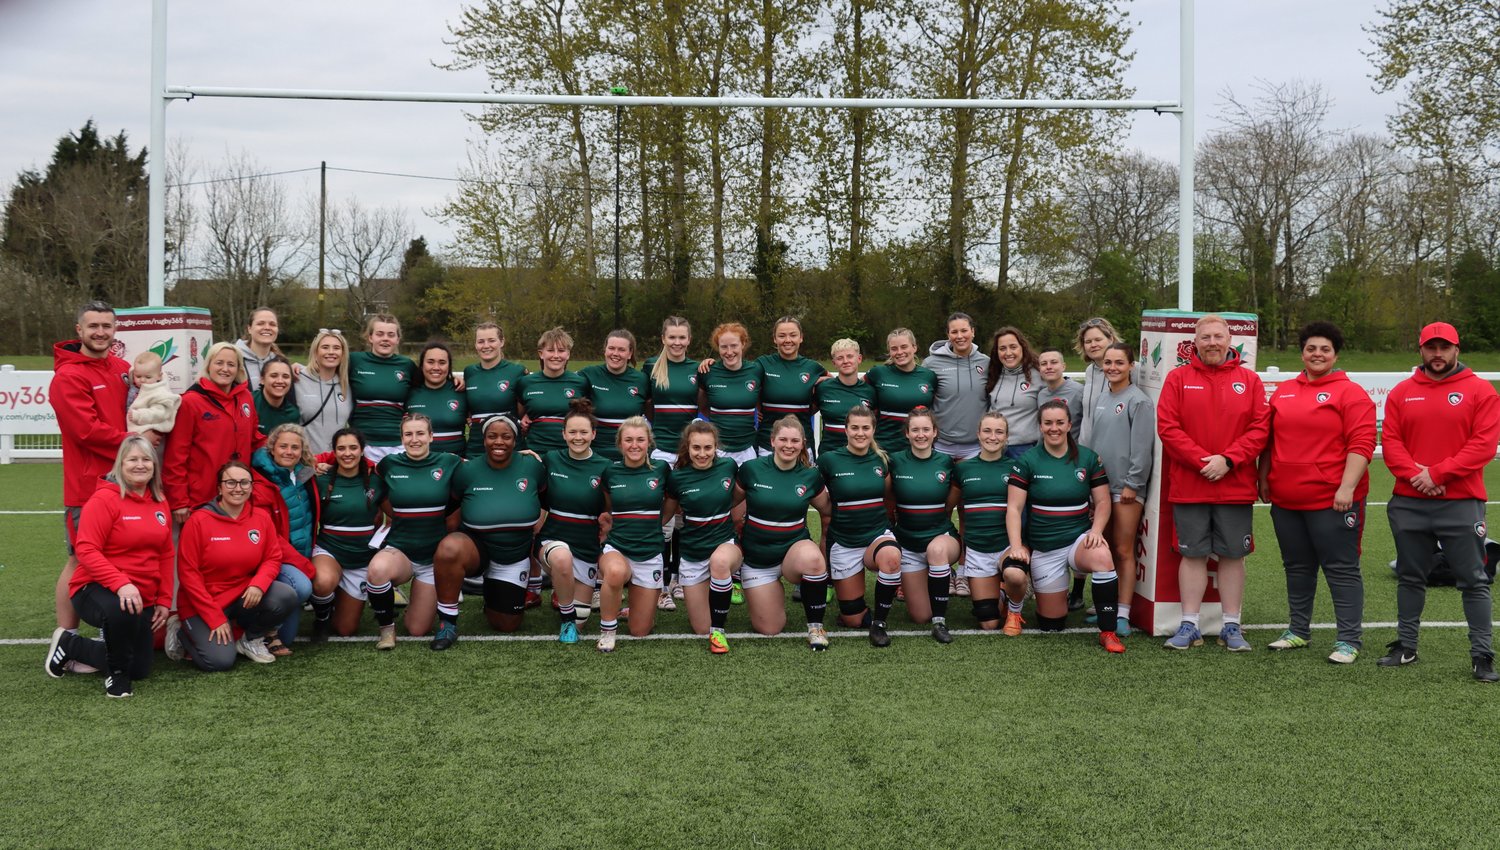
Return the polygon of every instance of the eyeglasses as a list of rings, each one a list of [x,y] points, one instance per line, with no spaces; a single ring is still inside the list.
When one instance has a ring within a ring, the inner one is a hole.
[[[251,479],[220,479],[220,485],[227,489],[249,489],[253,483]]]

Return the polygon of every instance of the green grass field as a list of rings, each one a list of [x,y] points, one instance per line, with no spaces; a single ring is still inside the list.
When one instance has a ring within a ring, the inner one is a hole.
[[[814,656],[797,636],[803,615],[791,609],[788,640],[735,639],[730,656],[710,656],[702,640],[630,641],[607,657],[583,643],[465,641],[442,655],[405,641],[395,653],[376,653],[368,640],[298,647],[289,660],[210,676],[164,661],[129,701],[105,700],[99,677],[46,678],[40,645],[0,645],[8,701],[0,726],[9,756],[0,847],[392,846],[597,847],[1042,847],[1485,846],[1497,843],[1492,822],[1496,690],[1470,681],[1463,629],[1428,627],[1417,666],[1392,672],[1373,664],[1394,628],[1369,627],[1364,658],[1348,669],[1326,664],[1332,628],[1316,629],[1313,649],[1282,655],[1260,649],[1276,631],[1252,629],[1256,652],[1234,657],[1213,646],[1182,654],[1161,651],[1158,637],[1132,636],[1126,656],[1107,657],[1087,633],[1016,638],[962,635],[946,648],[922,636],[898,637],[890,650],[874,651],[860,636],[835,634],[832,650]],[[58,515],[0,515],[0,640],[44,638],[52,625],[51,589],[62,555]],[[1267,512],[1256,510],[1260,551],[1251,559],[1245,622],[1270,625],[1286,620],[1282,576]],[[1394,620],[1392,548],[1382,508],[1371,508],[1366,536],[1367,623]],[[58,509],[58,465],[0,466],[0,512]],[[1455,591],[1441,588],[1429,597],[1428,622],[1462,619]],[[527,635],[552,635],[555,618],[547,611],[528,614]],[[487,633],[472,601],[465,604],[465,635]],[[951,620],[959,628],[973,626],[966,599],[954,601]],[[684,614],[661,616],[658,632],[686,632]],[[1373,499],[1389,494],[1389,477],[1379,469]],[[746,629],[744,609],[734,609],[730,629]],[[1332,621],[1325,593],[1314,622]]]

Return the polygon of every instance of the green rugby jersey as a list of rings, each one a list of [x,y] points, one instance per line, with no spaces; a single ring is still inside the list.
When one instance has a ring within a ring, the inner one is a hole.
[[[757,448],[770,450],[771,429],[775,422],[789,414],[797,415],[810,442],[813,432],[811,427],[812,405],[817,379],[826,373],[826,369],[815,361],[800,355],[794,360],[783,360],[778,353],[759,356],[756,361],[763,373],[760,398],[761,420],[757,435]]]
[[[507,414],[518,420],[517,405],[519,378],[526,373],[525,367],[518,363],[501,360],[494,367],[487,369],[478,364],[468,366],[464,370],[465,388],[464,393],[469,416],[468,456],[477,458],[483,455],[483,435],[480,429],[485,419],[495,414]],[[518,435],[518,449],[524,448],[524,440]]]
[[[354,400],[354,408],[347,424],[360,430],[369,445],[392,446],[400,444],[400,424],[408,394],[414,380],[418,380],[418,368],[411,358],[398,354],[382,357],[370,352],[358,351],[351,354],[348,368],[350,392]]]
[[[936,375],[932,370],[922,366],[916,366],[908,373],[888,364],[874,366],[867,372],[865,379],[875,390],[877,418],[876,437],[882,447],[890,451],[905,450],[909,445],[904,433],[907,416],[917,406],[933,407],[936,389]]]
[[[459,504],[462,526],[483,543],[483,555],[490,561],[499,564],[511,564],[527,559],[531,553],[534,529],[542,513],[542,495],[546,484],[545,469],[541,462],[529,455],[513,455],[505,469],[495,469],[483,458],[464,463],[452,477],[451,487],[454,500]]]
[[[558,540],[567,543],[574,559],[597,565],[600,552],[599,517],[604,509],[603,475],[612,462],[596,452],[583,459],[574,459],[564,450],[549,452],[544,456],[548,483],[545,489],[545,500],[548,516],[538,536],[539,540]]]
[[[620,456],[616,442],[619,426],[631,416],[644,415],[649,394],[647,376],[640,370],[628,366],[618,375],[611,373],[604,364],[587,366],[577,373],[589,384],[589,394],[593,401],[595,418],[597,423],[596,434],[592,446],[594,451],[612,460],[619,460]]]
[[[466,398],[449,379],[442,387],[434,389],[421,382],[411,388],[406,401],[406,412],[424,414],[431,419],[433,437],[430,450],[463,456],[466,450],[464,427],[468,417]]]
[[[531,424],[525,438],[527,447],[539,453],[566,449],[562,436],[564,417],[573,398],[589,398],[589,383],[578,372],[565,371],[554,379],[540,372],[526,374],[519,379],[519,404],[523,406]]]
[[[953,462],[949,456],[935,451],[926,459],[916,458],[909,449],[891,455],[891,480],[896,509],[896,538],[902,548],[911,551],[923,551],[932,539],[944,533],[955,533],[947,505],[953,470]]]
[[[864,548],[889,527],[885,494],[888,471],[886,462],[872,451],[857,456],[845,447],[819,452],[818,465],[829,491],[833,509],[829,532],[834,543],[847,548]]]
[[[266,436],[277,426],[283,424],[301,424],[301,415],[294,394],[289,391],[280,407],[273,407],[263,398],[263,388],[258,388],[251,393],[257,416],[257,430],[262,436]]]
[[[358,475],[347,477],[339,475],[335,469],[317,477],[317,490],[321,504],[319,517],[320,525],[315,545],[329,552],[344,569],[366,568],[374,551],[368,546],[382,520],[382,503],[387,495],[384,483],[377,474],[370,474],[368,484]]]
[[[446,517],[450,510],[450,488],[452,475],[465,461],[456,455],[431,452],[420,460],[411,460],[404,451],[387,456],[380,461],[377,470],[386,487],[387,497],[393,518],[385,544],[398,549],[412,561],[418,563],[431,563],[436,547],[446,532]]]
[[[960,512],[963,519],[963,539],[966,547],[978,552],[999,553],[1009,547],[1006,516],[1009,479],[1015,468],[1015,460],[1002,457],[990,462],[975,456],[954,465],[953,481],[960,491]]]
[[[705,561],[720,544],[734,541],[734,526],[730,515],[737,469],[733,460],[717,457],[708,469],[700,470],[691,466],[681,469],[671,468],[668,473],[667,493],[679,502],[685,525],[678,537],[682,560]]]
[[[648,378],[653,411],[652,415],[653,437],[658,449],[676,454],[683,428],[698,416],[698,361],[685,358],[681,363],[668,361],[667,387],[661,386],[650,378],[657,359],[653,357],[644,362],[643,369]]]
[[[836,374],[816,385],[815,394],[821,422],[820,452],[841,448],[846,444],[845,419],[850,409],[861,404],[874,410],[875,390],[865,379],[857,379],[855,384],[846,386]]]
[[[645,463],[638,467],[628,467],[621,461],[617,461],[605,470],[603,482],[609,497],[612,523],[606,542],[633,561],[644,561],[662,554],[663,541],[661,508],[666,494],[667,466],[659,461]]]
[[[718,429],[721,449],[730,452],[739,452],[754,446],[757,432],[757,411],[763,374],[758,362],[744,362],[738,370],[729,370],[716,361],[703,377],[702,386],[708,410],[708,417]]]
[[[1027,523],[1025,531],[1025,544],[1036,551],[1049,551],[1069,546],[1091,526],[1091,488],[1098,486],[1108,486],[1108,476],[1094,451],[1084,446],[1078,446],[1076,460],[1053,457],[1040,442],[1018,459],[1009,483],[1027,492]]]
[[[737,479],[745,494],[746,516],[741,542],[746,564],[758,568],[779,567],[787,552],[796,542],[810,538],[806,522],[809,505],[825,488],[823,477],[817,467],[808,467],[798,464],[788,471],[776,467],[774,457],[766,456],[750,461],[739,467]]]

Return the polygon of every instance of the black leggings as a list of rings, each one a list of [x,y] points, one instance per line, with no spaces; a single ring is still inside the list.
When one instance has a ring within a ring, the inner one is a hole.
[[[121,675],[133,680],[146,678],[150,673],[153,662],[153,633],[151,627],[154,607],[143,599],[143,611],[135,615],[122,609],[118,596],[98,583],[89,582],[72,595],[71,602],[80,618],[85,622],[103,629],[103,640],[94,640],[71,634],[65,639],[64,648],[71,657],[116,676]]]

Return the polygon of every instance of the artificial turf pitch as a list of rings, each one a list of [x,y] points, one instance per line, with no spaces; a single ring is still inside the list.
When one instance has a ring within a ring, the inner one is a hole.
[[[884,652],[836,631],[830,652],[811,654],[800,639],[801,606],[790,608],[788,640],[735,639],[729,656],[711,657],[703,640],[622,641],[613,656],[594,653],[592,643],[463,641],[442,655],[407,641],[394,653],[376,653],[369,642],[299,643],[292,658],[209,676],[164,660],[129,700],[106,700],[96,675],[51,680],[41,672],[43,645],[0,645],[6,704],[0,724],[6,752],[0,847],[818,847],[1495,846],[1494,790],[1500,777],[1499,689],[1472,682],[1462,628],[1425,628],[1418,665],[1395,671],[1374,666],[1393,627],[1367,627],[1364,654],[1352,668],[1329,665],[1332,611],[1322,592],[1311,649],[1279,654],[1264,650],[1276,630],[1250,629],[1254,652],[1234,656],[1211,644],[1185,654],[1162,651],[1159,637],[1131,636],[1124,657],[1107,656],[1086,632],[1054,636],[962,636],[946,648],[923,636],[900,637]],[[51,589],[62,556],[59,515],[0,514],[0,640],[45,638],[52,626]],[[1258,508],[1245,614],[1248,625],[1286,621],[1283,578],[1267,511]],[[1383,508],[1371,507],[1365,537],[1366,623],[1394,620],[1392,548]],[[0,511],[57,511],[60,486],[57,465],[0,466]],[[1428,623],[1462,620],[1457,594],[1449,587],[1429,594]],[[529,613],[526,634],[552,634],[556,618],[546,609]],[[467,637],[488,633],[471,600],[462,621]],[[658,632],[687,632],[684,613],[660,615]],[[972,627],[967,600],[954,599],[950,622]],[[1372,501],[1389,496],[1389,478],[1378,465]],[[730,630],[747,629],[744,610],[734,609]],[[897,607],[893,629],[913,629]]]

